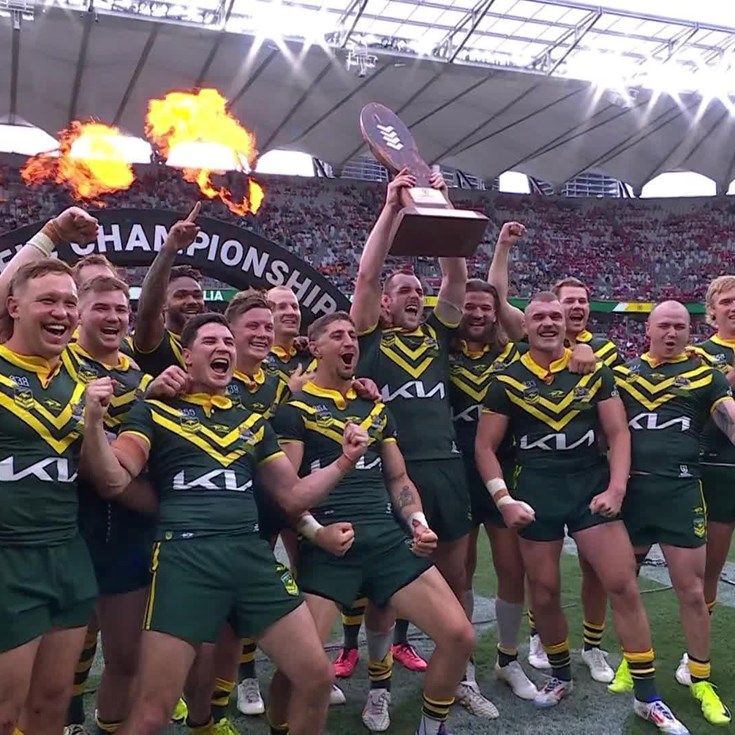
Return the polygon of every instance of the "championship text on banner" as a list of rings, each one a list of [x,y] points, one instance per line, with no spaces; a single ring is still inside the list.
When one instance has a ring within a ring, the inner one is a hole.
[[[299,300],[305,322],[338,310],[349,310],[349,301],[330,281],[302,260],[276,244],[248,230],[210,218],[198,217],[197,222],[201,229],[194,243],[177,257],[177,263],[191,265],[207,276],[221,281],[241,290],[249,287],[268,288],[283,285],[292,289]],[[81,257],[95,253],[104,254],[117,266],[149,266],[164,243],[169,229],[184,215],[165,210],[103,209],[89,212],[99,220],[100,226],[97,240],[87,245],[72,244],[58,248],[58,257],[72,264]],[[0,271],[12,257],[46,222],[42,221],[0,235]]]

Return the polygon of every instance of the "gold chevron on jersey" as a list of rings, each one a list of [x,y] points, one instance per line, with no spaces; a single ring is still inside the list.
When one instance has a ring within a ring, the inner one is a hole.
[[[487,390],[489,380],[494,373],[510,364],[520,357],[513,343],[509,342],[505,346],[501,353],[490,363],[481,362],[480,358],[492,348],[486,344],[481,354],[472,355],[465,344],[461,345],[462,352],[468,357],[477,359],[477,363],[470,369],[461,363],[455,362],[450,367],[450,382],[473,400],[479,403],[484,400]]]
[[[384,330],[381,336],[380,351],[413,378],[418,379],[431,364],[434,359],[439,356],[439,343],[435,329],[428,324],[424,323],[415,331],[408,333],[404,332],[399,328],[393,328]],[[412,348],[404,338],[409,337],[423,337],[417,347]]]
[[[655,372],[645,376],[640,373],[640,361],[636,360],[631,363],[614,368],[617,387],[627,393],[645,408],[649,410],[654,410],[674,399],[682,396],[682,392],[704,387],[711,383],[714,368],[708,364],[698,364],[689,369],[684,369],[678,374],[666,377],[662,373],[658,379]],[[691,358],[687,353],[667,362],[690,362]],[[639,359],[648,363],[655,370],[658,365],[645,354]]]
[[[611,340],[603,336],[597,337],[586,329],[576,336],[576,342],[586,344],[597,342],[600,344],[590,345],[593,350],[596,357],[607,365],[612,367],[619,358],[619,352],[616,344]]]
[[[179,410],[158,400],[146,400],[151,409],[151,417],[155,424],[196,446],[225,467],[251,452],[254,446],[262,440],[265,432],[265,427],[261,414],[249,413],[244,421],[232,427],[222,425],[223,431],[221,436],[216,430],[220,425],[207,426],[198,419],[186,416]],[[230,400],[223,397],[221,408],[227,408],[226,403],[232,405]],[[197,400],[190,400],[194,396],[187,396],[184,400],[197,404]],[[262,423],[259,427],[253,428],[258,422]]]

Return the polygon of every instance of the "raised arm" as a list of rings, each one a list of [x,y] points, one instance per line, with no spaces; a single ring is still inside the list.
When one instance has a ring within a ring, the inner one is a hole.
[[[381,300],[381,275],[391,245],[389,237],[396,215],[401,210],[400,189],[415,186],[415,178],[404,169],[388,184],[386,201],[377,221],[370,233],[361,256],[350,313],[359,334],[365,333],[375,328],[379,321]]]
[[[194,223],[202,205],[198,201],[186,219],[174,224],[157,256],[147,272],[142,285],[137,312],[136,327],[133,338],[135,349],[142,353],[153,352],[163,340],[165,326],[163,312],[166,301],[166,293],[172,268],[178,252],[188,247],[195,240],[200,228]]]
[[[113,382],[111,378],[103,378],[88,384],[85,395],[84,432],[80,461],[80,474],[91,482],[100,496],[106,499],[112,499],[121,495],[135,478],[141,473],[147,462],[149,454],[149,446],[143,439],[135,435],[123,434],[110,445],[104,426],[104,417],[113,394]]]
[[[525,335],[525,329],[523,312],[510,304],[508,300],[509,288],[509,253],[513,246],[525,235],[526,229],[522,224],[515,222],[507,222],[502,226],[497,240],[488,274],[488,281],[497,291],[499,304],[498,319],[503,329],[512,341],[520,341]]]
[[[590,507],[593,512],[608,516],[615,516],[620,512],[626,491],[631,462],[631,439],[625,409],[622,401],[617,395],[598,402],[597,408],[601,427],[607,441],[610,472],[609,484],[606,490],[592,499]]]

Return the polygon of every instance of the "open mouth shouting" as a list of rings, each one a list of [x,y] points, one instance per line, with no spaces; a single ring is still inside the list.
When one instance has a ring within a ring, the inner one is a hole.
[[[356,351],[353,349],[347,349],[340,353],[340,366],[344,372],[349,372],[352,376],[356,367]]]
[[[232,363],[229,357],[219,356],[215,356],[210,363],[210,367],[212,371],[217,377],[225,379],[229,377],[230,368]]]
[[[55,342],[60,342],[68,335],[69,329],[69,325],[58,322],[48,322],[50,323],[43,324],[42,327],[45,336]]]

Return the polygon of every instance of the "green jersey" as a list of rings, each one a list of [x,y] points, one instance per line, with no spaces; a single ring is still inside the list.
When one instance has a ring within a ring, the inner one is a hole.
[[[632,472],[679,478],[700,478],[700,446],[705,426],[712,412],[720,402],[731,398],[730,387],[723,374],[706,363],[698,356],[684,355],[660,364],[647,354],[615,368],[615,376],[625,405],[632,442]]]
[[[599,444],[600,431],[597,404],[617,395],[613,374],[609,367],[599,362],[592,373],[584,375],[571,373],[567,368],[572,351],[567,349],[562,357],[551,364],[548,370],[536,363],[528,352],[495,376],[488,389],[482,413],[500,413],[509,418],[509,427],[514,440],[518,465],[523,469],[573,473],[606,463]]]
[[[179,335],[165,329],[162,339],[158,346],[149,352],[142,352],[136,346],[133,338],[134,358],[144,372],[157,377],[168,367],[176,365],[185,369],[182,354],[182,349]]]
[[[45,546],[62,544],[78,535],[77,516],[78,504],[76,483],[79,451],[82,433],[82,401],[85,386],[76,380],[67,368],[67,362],[62,360],[52,369],[43,358],[22,356],[0,345],[0,497],[0,546]]]
[[[115,381],[114,392],[104,420],[105,428],[111,438],[116,436],[125,418],[135,403],[140,400],[153,378],[142,372],[131,358],[122,353],[116,365],[106,365],[96,360],[76,343],[72,343],[62,357],[70,373],[80,382],[86,384],[103,377],[110,377]],[[85,538],[93,537],[109,540],[116,534],[125,534],[130,527],[147,528],[151,525],[151,517],[134,511],[118,503],[104,501],[88,483],[81,482],[79,498],[79,524]]]
[[[425,322],[411,333],[398,328],[383,329],[379,324],[372,331],[359,336],[360,352],[358,375],[373,379],[381,391],[383,401],[389,404],[397,426],[399,443],[404,457],[409,461],[450,458],[459,456],[448,393],[450,341],[456,335],[457,327],[444,324],[435,313],[431,312]]]
[[[267,371],[261,367],[252,377],[238,371],[234,373],[232,381],[228,387],[227,394],[236,405],[240,405],[249,410],[262,415],[267,419],[272,417],[277,407],[287,399],[289,395],[288,386],[279,372]]]
[[[576,342],[582,344],[588,344],[597,358],[611,368],[624,363],[619,354],[616,344],[604,335],[594,335],[590,332],[585,330],[576,336]]]
[[[253,483],[257,465],[282,455],[274,432],[262,416],[235,404],[227,397],[191,394],[165,402],[149,399],[140,402],[131,410],[123,424],[120,434],[131,433],[145,441],[149,446],[149,475],[160,496],[160,509],[157,536],[162,540],[210,535],[258,532],[258,514],[253,492]]]
[[[300,442],[303,446],[303,459],[298,473],[302,477],[330,464],[341,456],[343,434],[346,423],[350,421],[363,427],[369,434],[368,450],[350,473],[330,492],[329,496],[310,511],[321,523],[328,524],[344,521],[363,527],[385,526],[386,521],[393,530],[395,526],[391,504],[382,471],[381,450],[382,443],[395,442],[395,429],[384,403],[371,401],[357,396],[351,389],[346,397],[335,391],[318,387],[312,382],[308,382],[303,389],[277,410],[273,424],[281,442]]]
[[[293,345],[288,351],[278,345],[274,345],[265,361],[265,371],[277,373],[286,384],[289,378],[300,365],[305,372],[306,371],[315,369],[315,362],[312,355],[309,352],[297,350]]]
[[[726,436],[711,419],[705,427],[702,444],[703,455],[702,460],[707,464],[712,464],[722,466],[735,466],[735,448]],[[732,370],[735,365],[735,341],[729,341],[715,335],[709,339],[695,346],[695,349],[707,363],[725,375]]]
[[[485,345],[482,351],[475,353],[470,351],[465,341],[461,341],[459,351],[450,354],[450,379],[449,392],[458,445],[464,456],[474,457],[476,432],[482,406],[490,383],[494,375],[518,360],[521,354],[527,350],[527,345],[510,343],[500,346]],[[512,452],[512,442],[509,435],[498,453],[502,458],[509,457]]]

